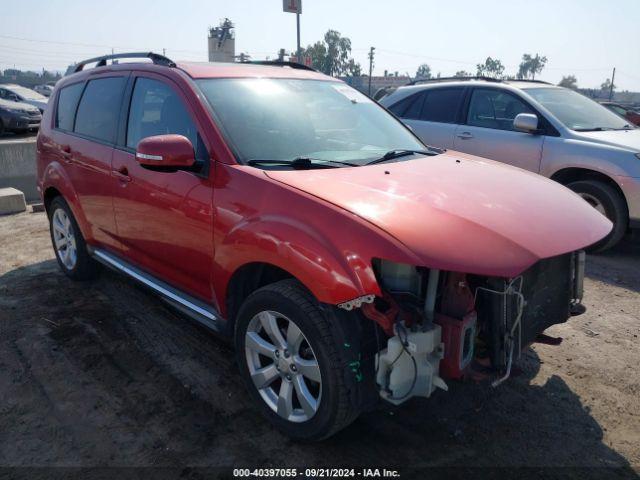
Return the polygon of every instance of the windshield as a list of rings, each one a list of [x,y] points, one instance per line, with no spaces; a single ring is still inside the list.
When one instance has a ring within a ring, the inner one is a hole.
[[[392,116],[367,97],[341,82],[292,79],[237,78],[233,79],[206,79],[197,81],[220,121],[221,126],[242,163],[254,160],[280,160],[288,162],[301,157],[315,160],[338,161],[361,165],[394,149],[424,150],[425,146]]]
[[[524,91],[545,107],[560,121],[568,128],[579,131],[612,130],[630,128],[627,121],[596,102],[572,90],[561,88],[528,88]]]
[[[24,87],[17,86],[9,88],[9,90],[16,94],[25,99],[32,100],[47,101],[47,98],[40,94],[30,89]]]

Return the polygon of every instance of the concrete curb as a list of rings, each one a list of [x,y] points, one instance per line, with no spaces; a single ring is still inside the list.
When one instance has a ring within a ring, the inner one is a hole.
[[[26,211],[26,205],[25,198],[22,192],[14,188],[0,188],[0,215],[5,215],[23,212]]]
[[[0,140],[0,188],[11,187],[23,191],[26,201],[36,201],[41,199],[36,187],[36,136],[31,137],[17,138],[4,138]]]

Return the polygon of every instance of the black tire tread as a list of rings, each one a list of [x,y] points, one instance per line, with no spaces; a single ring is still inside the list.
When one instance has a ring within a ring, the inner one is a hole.
[[[295,279],[286,279],[275,283],[267,285],[257,290],[252,295],[263,292],[267,292],[272,295],[279,295],[295,303],[316,326],[320,332],[321,340],[330,361],[330,368],[336,372],[335,377],[338,383],[338,398],[337,407],[332,413],[332,420],[328,429],[309,436],[303,439],[317,441],[328,438],[352,423],[360,415],[360,410],[351,400],[351,396],[344,377],[345,366],[347,362],[342,356],[338,348],[339,340],[335,330],[337,326],[334,318],[324,312],[319,303],[311,293]]]
[[[612,231],[605,238],[586,249],[591,252],[602,252],[608,250],[619,242],[624,236],[627,230],[628,222],[628,209],[625,200],[613,187],[602,181],[598,180],[586,179],[568,183],[566,186],[576,193],[584,192],[599,197],[607,211],[607,216],[614,224]]]

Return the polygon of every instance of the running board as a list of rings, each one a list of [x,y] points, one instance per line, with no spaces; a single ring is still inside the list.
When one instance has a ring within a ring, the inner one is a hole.
[[[103,250],[95,248],[90,248],[89,252],[95,259],[106,266],[123,273],[134,279],[158,293],[167,302],[201,324],[217,332],[222,331],[222,319],[217,311],[211,306],[193,297],[178,290],[166,283],[143,271],[123,260]]]

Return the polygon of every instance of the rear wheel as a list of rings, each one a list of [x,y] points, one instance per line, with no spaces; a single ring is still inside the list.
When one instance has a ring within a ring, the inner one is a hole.
[[[98,265],[90,256],[78,225],[66,201],[61,197],[57,197],[50,203],[49,210],[50,232],[53,246],[58,263],[63,272],[72,279],[81,280],[93,278],[98,272]]]
[[[628,223],[628,210],[625,202],[619,192],[609,185],[601,181],[595,180],[583,180],[567,184],[566,186],[578,194],[593,207],[613,222],[613,229],[606,237],[588,248],[588,251],[595,252],[602,252],[616,245],[623,237],[626,232]]]
[[[350,400],[345,381],[337,336],[327,317],[311,294],[295,280],[284,280],[259,289],[247,298],[238,314],[235,333],[236,352],[238,364],[250,394],[265,417],[285,434],[296,439],[318,440],[328,437],[346,426],[357,417],[359,410]]]

